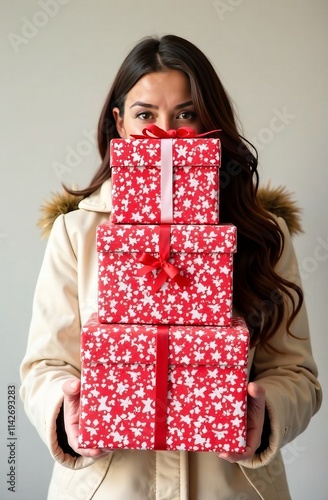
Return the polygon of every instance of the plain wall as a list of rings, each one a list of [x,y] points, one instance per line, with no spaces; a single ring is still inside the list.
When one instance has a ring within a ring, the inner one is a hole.
[[[46,243],[36,227],[40,206],[52,191],[61,190],[61,182],[82,187],[87,184],[100,163],[94,138],[98,117],[111,82],[123,58],[136,42],[145,35],[173,33],[190,39],[208,55],[235,103],[246,137],[257,145],[260,157],[259,169],[262,184],[270,181],[273,186],[284,185],[293,195],[302,209],[303,234],[294,240],[301,269],[312,335],[313,348],[324,390],[328,386],[326,321],[328,260],[327,196],[328,180],[326,155],[327,133],[327,37],[328,2],[324,0],[168,0],[161,2],[153,0],[24,0],[19,1],[1,0],[0,32],[1,82],[1,168],[0,255],[1,268],[0,459],[0,499],[44,500],[53,465],[48,451],[27,419],[18,398],[19,378],[18,368],[25,350],[33,294]],[[324,401],[322,409],[313,419],[305,432],[283,450],[293,500],[327,499],[327,405]],[[10,452],[8,434],[7,385],[16,385],[15,493],[7,490]]]

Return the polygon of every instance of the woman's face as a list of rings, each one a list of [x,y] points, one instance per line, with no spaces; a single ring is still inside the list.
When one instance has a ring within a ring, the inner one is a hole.
[[[140,78],[127,94],[124,106],[124,116],[120,116],[118,107],[113,109],[113,113],[117,130],[121,138],[128,138],[133,134],[141,134],[143,129],[148,125],[154,124],[165,130],[174,129],[185,126],[193,128],[197,134],[202,132],[202,125],[195,111],[195,107],[192,101],[189,79],[183,72],[171,69],[160,72],[156,72],[148,74]]]

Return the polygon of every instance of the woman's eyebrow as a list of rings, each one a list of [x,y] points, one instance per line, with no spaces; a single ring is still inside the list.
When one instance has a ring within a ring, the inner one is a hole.
[[[187,101],[176,106],[175,109],[181,109],[188,106],[193,105],[193,101],[192,100],[188,100],[190,101]]]
[[[130,107],[130,109],[137,106],[148,108],[157,109],[159,109],[159,107],[155,105],[148,103],[147,103],[140,101],[135,101]],[[181,109],[188,106],[193,105],[193,101],[191,100],[190,100],[175,106],[175,109]]]
[[[137,101],[131,105],[130,108],[130,109],[136,106],[144,107],[148,108],[159,109],[159,107],[151,104],[140,101]]]

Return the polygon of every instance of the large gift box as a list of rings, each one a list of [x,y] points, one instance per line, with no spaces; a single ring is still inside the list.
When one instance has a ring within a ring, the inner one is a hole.
[[[164,326],[142,325],[100,324],[95,313],[82,329],[81,357],[82,361],[80,422],[79,444],[82,448],[185,450],[194,451],[220,451],[243,452],[245,448],[246,430],[247,358],[249,337],[247,328],[243,319],[234,317],[229,327]]]
[[[148,324],[221,325],[229,325],[232,314],[232,280],[233,254],[236,250],[236,227],[230,224],[214,225],[119,225],[106,221],[97,227],[98,268],[98,320],[103,323]]]
[[[112,139],[111,144],[112,195],[112,222],[126,224],[158,224],[162,223],[183,224],[217,224],[219,220],[219,170],[221,155],[220,140],[212,138],[172,139],[149,139]]]

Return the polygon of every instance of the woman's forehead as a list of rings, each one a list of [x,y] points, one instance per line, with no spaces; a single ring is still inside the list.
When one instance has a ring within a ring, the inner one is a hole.
[[[127,94],[126,102],[130,107],[139,102],[151,104],[156,104],[153,100],[160,99],[164,96],[170,100],[170,102],[178,104],[181,102],[190,100],[191,92],[189,79],[182,71],[169,69],[164,71],[149,73],[140,78]]]

